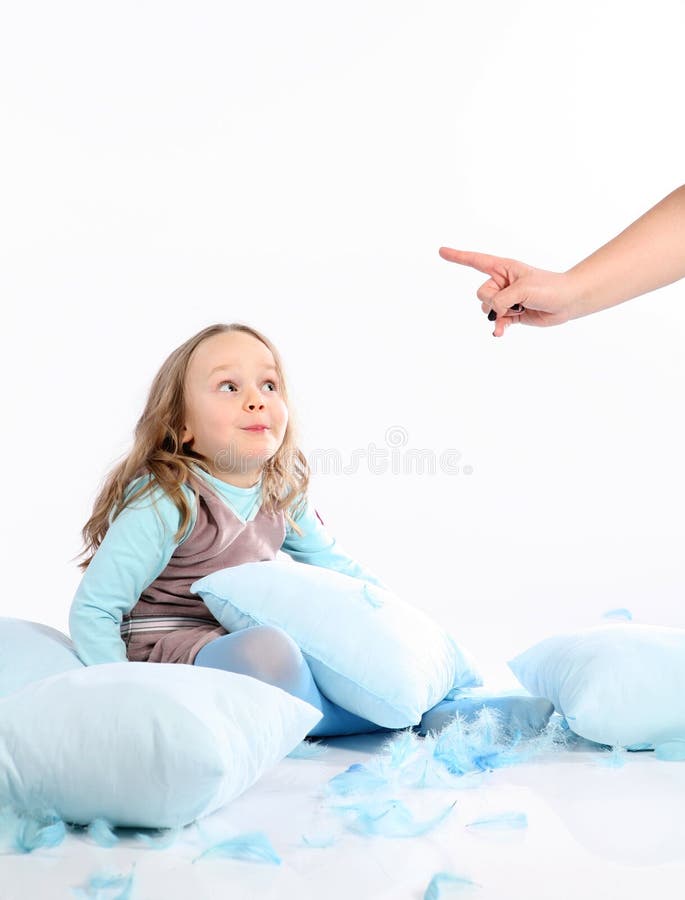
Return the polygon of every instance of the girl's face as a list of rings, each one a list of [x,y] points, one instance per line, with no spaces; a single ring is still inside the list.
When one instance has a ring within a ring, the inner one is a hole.
[[[206,457],[213,474],[228,483],[244,487],[252,486],[258,481],[264,463],[276,453],[283,441],[288,420],[288,411],[281,394],[281,386],[273,354],[260,340],[244,332],[232,331],[215,335],[202,341],[195,349],[189,361],[184,384],[185,420],[181,443],[191,442],[192,449]],[[254,426],[265,426],[260,430],[254,430]]]

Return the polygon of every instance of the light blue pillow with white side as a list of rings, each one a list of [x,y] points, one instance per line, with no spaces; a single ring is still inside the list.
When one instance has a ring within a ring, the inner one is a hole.
[[[299,646],[321,691],[333,702],[351,712],[387,728],[402,728],[418,724],[423,713],[442,700],[451,689],[482,685],[482,681],[470,657],[443,628],[422,611],[397,597],[394,592],[324,567],[278,560],[251,562],[218,570],[192,583],[191,592],[198,593],[215,618],[230,633],[261,624],[275,625],[286,631]]]
[[[322,717],[320,710],[279,688],[249,676],[207,667],[127,661],[84,667],[42,679],[0,700],[0,807],[9,804],[21,811],[54,811],[67,823],[86,825],[100,816],[116,827],[178,828],[213,812],[243,792],[296,747]]]
[[[7,696],[31,683],[55,674],[85,667],[76,654],[71,639],[56,629],[44,624],[18,618],[0,617],[0,697]]]
[[[685,741],[685,629],[681,628],[630,623],[602,625],[545,639],[507,663],[520,682],[531,694],[548,698],[558,712],[566,718],[572,731],[591,741],[625,748],[652,749],[673,741]]]

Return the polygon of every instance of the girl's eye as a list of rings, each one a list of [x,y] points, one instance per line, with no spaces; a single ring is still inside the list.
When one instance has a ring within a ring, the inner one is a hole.
[[[223,385],[230,385],[233,389],[237,389],[235,383],[228,381],[223,381],[218,384],[218,388],[221,389]],[[277,386],[275,382],[270,380],[263,383],[271,385],[273,391],[277,391]],[[234,391],[229,391],[232,392]]]

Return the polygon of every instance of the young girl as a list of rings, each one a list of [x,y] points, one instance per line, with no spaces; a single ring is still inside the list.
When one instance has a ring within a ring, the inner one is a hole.
[[[129,660],[202,665],[243,673],[280,687],[317,707],[324,715],[309,735],[347,734],[389,730],[342,709],[321,694],[297,645],[283,629],[263,625],[228,634],[197,595],[190,593],[190,584],[213,571],[251,561],[273,560],[280,549],[299,562],[322,566],[383,586],[381,582],[344,552],[306,498],[310,469],[296,442],[283,370],[277,350],[263,334],[243,324],[216,324],[203,329],[171,353],[154,379],[143,413],[136,426],[133,450],[109,474],[82,533],[89,557],[78,566],[85,571],[72,603],[69,626],[76,653],[86,665]],[[447,700],[423,716],[434,730],[460,707]]]

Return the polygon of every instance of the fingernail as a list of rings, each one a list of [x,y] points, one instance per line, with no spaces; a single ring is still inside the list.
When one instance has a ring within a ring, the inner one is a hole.
[[[517,303],[510,307],[511,310],[518,312],[522,310],[523,308],[521,304]]]
[[[488,313],[488,321],[492,321],[496,320],[497,316],[496,311],[492,310]]]

